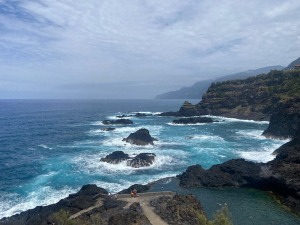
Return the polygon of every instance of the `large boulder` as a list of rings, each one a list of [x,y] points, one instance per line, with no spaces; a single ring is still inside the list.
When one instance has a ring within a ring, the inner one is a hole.
[[[151,166],[153,163],[155,159],[156,155],[153,153],[140,153],[132,159],[131,159],[127,161],[127,165],[135,168],[146,167]]]
[[[150,136],[149,130],[142,128],[135,132],[130,134],[128,137],[123,139],[123,141],[124,141],[131,144],[144,146],[149,144],[153,145],[154,144],[153,141],[157,141],[158,140]]]
[[[116,120],[105,120],[101,122],[105,125],[129,125],[134,123],[130,120],[128,119],[118,119]]]
[[[128,154],[126,154],[122,151],[116,151],[114,152],[113,152],[105,157],[106,158],[101,158],[100,161],[101,161],[113,164],[117,164],[121,162],[129,159],[130,158]]]
[[[206,117],[191,117],[187,118],[182,118],[175,120],[173,120],[173,123],[176,124],[189,124],[206,123],[212,123],[214,122],[213,119]]]

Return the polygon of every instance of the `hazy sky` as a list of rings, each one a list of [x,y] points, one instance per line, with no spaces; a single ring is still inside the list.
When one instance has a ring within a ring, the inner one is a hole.
[[[217,0],[93,0],[0,0],[0,98],[151,98],[160,93],[192,84],[197,81],[251,69],[272,65],[286,65],[300,56],[300,0]]]

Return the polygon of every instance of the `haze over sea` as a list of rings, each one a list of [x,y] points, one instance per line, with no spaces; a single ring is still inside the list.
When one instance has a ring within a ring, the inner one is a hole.
[[[74,192],[78,191],[82,185],[93,183],[115,193],[135,183],[145,184],[159,179],[176,175],[183,172],[189,165],[200,164],[205,168],[235,158],[243,158],[257,162],[266,162],[274,158],[272,152],[288,140],[274,140],[266,138],[260,135],[267,126],[268,122],[259,122],[225,118],[212,117],[220,122],[211,124],[181,125],[172,125],[172,117],[161,117],[157,116],[159,112],[168,111],[177,111],[183,102],[182,100],[0,100],[0,218],[8,216],[33,208],[38,205],[46,205],[54,203]],[[128,167],[124,164],[113,165],[103,162],[99,159],[116,150],[121,150],[131,155],[143,152],[151,152],[157,155],[155,162],[151,167],[137,169]],[[152,136],[158,139],[154,146],[139,147],[123,143],[122,139],[140,128],[147,128]],[[115,131],[102,131],[106,126],[101,123],[103,119],[116,119],[118,115],[125,115],[135,123],[131,125],[115,125]],[[296,224],[298,220],[279,207],[273,212],[292,222],[287,224]],[[150,116],[139,118],[129,116],[137,112],[143,112]]]

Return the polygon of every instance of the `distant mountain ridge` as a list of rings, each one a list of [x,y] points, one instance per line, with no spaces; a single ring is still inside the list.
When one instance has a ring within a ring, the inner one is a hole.
[[[214,80],[207,80],[199,81],[188,87],[184,87],[178,90],[167,92],[156,96],[155,99],[201,99],[203,94],[205,93],[211,84],[211,83],[216,82],[231,80],[240,79],[244,79],[253,76],[270,72],[272,70],[281,70],[285,67],[278,65],[275,66],[271,66],[260,68],[254,70],[250,70],[237,73],[223,76],[218,78]],[[294,64],[300,64],[300,59],[299,57],[299,62]],[[294,67],[293,65],[292,68]]]
[[[299,58],[290,63],[285,69],[284,67],[284,70],[295,69],[293,68],[297,65],[300,65],[300,56]]]

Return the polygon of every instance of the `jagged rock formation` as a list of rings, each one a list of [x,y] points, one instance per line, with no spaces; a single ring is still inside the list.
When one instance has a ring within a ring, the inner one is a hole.
[[[190,195],[186,196],[175,195],[174,197],[166,196],[161,197],[150,202],[151,206],[155,208],[154,209],[155,213],[159,215],[163,219],[170,225],[186,224],[187,225],[201,225],[200,221],[198,220],[199,216],[205,214],[202,207],[195,197]]]
[[[229,186],[258,188],[258,189],[271,191],[278,195],[282,203],[293,209],[295,212],[300,213],[300,137],[297,136],[291,141],[285,144],[275,151],[277,155],[275,159],[267,163],[259,163],[249,162],[242,159],[237,159],[231,160],[222,164],[212,166],[209,170],[205,170],[199,165],[195,165],[190,167],[182,174],[178,176],[180,180],[180,185],[184,187],[199,187],[203,186],[212,187],[220,187]]]
[[[186,101],[185,101],[181,107],[178,112],[164,112],[158,115],[161,116],[167,116],[182,117],[186,117],[195,116],[199,114],[198,110],[196,106],[191,104],[190,102]]]
[[[128,119],[118,119],[116,120],[105,120],[101,122],[105,125],[129,125],[134,123],[130,120]]]
[[[173,123],[176,124],[189,124],[206,123],[210,123],[217,122],[212,119],[207,117],[191,117],[187,118],[182,118],[175,120],[173,120]]]
[[[279,110],[271,115],[270,122],[268,127],[263,133],[263,135],[267,137],[280,138],[291,138],[296,136],[296,134],[300,134],[300,98],[296,98],[291,100],[286,103],[279,106]]]
[[[141,129],[140,129],[134,133],[131,133],[128,137],[123,139],[123,141],[124,141],[131,144],[144,146],[149,144],[154,145],[153,141],[157,141],[158,140],[150,136],[149,130],[143,128]]]
[[[135,168],[146,167],[151,166],[153,163],[155,159],[156,155],[153,153],[140,153],[132,159],[131,159],[127,161],[127,165]]]
[[[128,154],[126,154],[122,151],[116,151],[114,152],[113,152],[105,157],[106,158],[101,158],[100,161],[101,161],[113,164],[117,164],[121,162],[129,159],[130,158]]]

